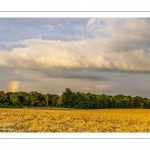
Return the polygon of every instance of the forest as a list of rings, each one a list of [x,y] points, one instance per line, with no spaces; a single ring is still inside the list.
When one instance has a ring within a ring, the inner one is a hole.
[[[69,108],[90,109],[94,109],[121,108],[144,108],[149,109],[150,107],[150,99],[141,97],[139,96],[128,96],[120,94],[112,96],[111,95],[101,94],[99,95],[90,93],[76,92],[72,92],[71,88],[66,88],[62,95],[52,94],[49,93],[45,94],[40,93],[35,91],[27,92],[19,91],[21,92],[8,92],[0,91],[0,107],[3,108],[16,108],[37,107],[52,107]]]

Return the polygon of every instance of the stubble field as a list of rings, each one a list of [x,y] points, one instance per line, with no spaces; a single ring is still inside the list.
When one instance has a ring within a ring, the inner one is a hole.
[[[146,109],[105,109],[93,110],[89,110],[63,109],[54,110],[40,109],[5,109],[1,108],[0,111],[0,132],[78,132],[82,133],[89,132],[141,132],[150,132],[150,110]]]

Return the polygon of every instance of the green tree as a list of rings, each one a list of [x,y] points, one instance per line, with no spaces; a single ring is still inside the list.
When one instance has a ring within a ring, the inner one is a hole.
[[[28,101],[26,97],[29,95],[28,93],[24,92],[18,92],[17,97],[18,95],[19,100],[22,105],[23,106],[24,106],[28,105]]]
[[[31,102],[30,105],[33,106],[37,107],[37,106],[41,107],[45,106],[45,102],[44,95],[35,91],[33,91],[28,94],[30,94],[30,98]]]
[[[4,91],[0,91],[0,103],[2,104],[7,101],[7,97]]]
[[[142,108],[143,107],[142,98],[143,97],[135,96],[137,97],[133,97],[133,104],[134,108]]]
[[[67,88],[66,89],[64,93],[63,91],[62,98],[62,102],[63,106],[69,108],[67,107],[71,107],[73,102],[72,103],[73,99],[73,95],[71,89]]]
[[[59,96],[55,94],[52,94],[52,107],[57,107],[58,103]]]
[[[48,93],[44,96],[45,98],[45,106],[48,106],[49,104],[50,94]]]
[[[21,105],[21,102],[20,104],[19,99],[16,93],[14,93],[10,95],[10,101],[12,106],[16,106]]]
[[[108,108],[108,96],[105,94],[103,94],[99,97],[101,97],[102,108]]]
[[[60,96],[57,101],[57,106],[60,107],[62,106],[62,96]]]
[[[108,108],[113,108],[114,106],[114,100],[113,102],[114,99],[112,98],[114,97],[109,95],[107,98]]]

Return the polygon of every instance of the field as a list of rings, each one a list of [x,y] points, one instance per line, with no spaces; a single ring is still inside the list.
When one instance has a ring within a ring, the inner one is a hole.
[[[108,109],[88,110],[66,109],[58,109],[54,110],[50,109],[9,109],[1,108],[0,111],[0,132],[83,132],[138,132],[150,132],[150,110],[148,109]]]

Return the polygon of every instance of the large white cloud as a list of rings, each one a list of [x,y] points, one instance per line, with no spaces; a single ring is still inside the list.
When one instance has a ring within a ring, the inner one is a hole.
[[[78,41],[56,41],[37,39],[30,39],[22,41],[16,42],[19,44],[24,44],[25,48],[14,47],[11,51],[0,51],[0,58],[1,56],[0,65],[5,66],[11,67],[15,66],[29,68],[61,68],[70,69],[85,68],[89,69],[93,68],[98,69],[114,70],[131,71],[150,71],[150,53],[143,49],[132,49],[129,51],[118,52],[114,49],[109,46],[112,42],[109,43],[109,38],[107,42],[105,41],[108,39],[95,38],[97,39],[93,39]],[[15,42],[10,44],[16,44]],[[107,48],[110,51],[106,51]],[[114,45],[116,44],[114,41]]]

